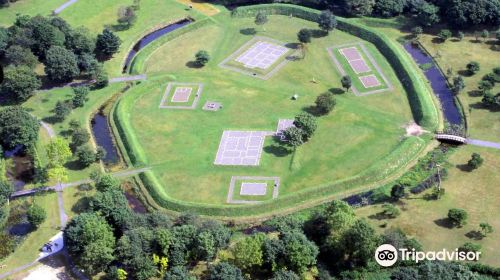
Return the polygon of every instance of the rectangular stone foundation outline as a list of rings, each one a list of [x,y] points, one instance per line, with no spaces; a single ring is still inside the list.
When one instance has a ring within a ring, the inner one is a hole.
[[[231,178],[227,199],[227,203],[234,204],[258,204],[263,202],[263,201],[241,200],[234,200],[233,198],[236,181],[241,180],[253,180],[257,181],[260,180],[264,181],[273,180],[274,182],[272,197],[273,200],[277,198],[279,194],[280,181],[280,177],[275,176],[273,177],[251,176],[232,176]]]
[[[159,108],[162,109],[188,109],[192,110],[196,108],[199,101],[200,100],[203,88],[203,83],[189,83],[173,82],[169,82],[165,90],[165,92],[160,103]],[[180,106],[168,105],[164,105],[167,101],[168,100],[174,86],[198,86],[198,89],[196,93],[195,92],[195,97],[192,104],[189,106]]]

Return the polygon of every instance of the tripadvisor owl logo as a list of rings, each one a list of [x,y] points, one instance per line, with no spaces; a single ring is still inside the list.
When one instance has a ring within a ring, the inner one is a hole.
[[[397,262],[399,257],[401,261],[412,261],[418,264],[420,262],[426,260],[456,261],[478,261],[481,254],[480,250],[476,252],[472,251],[462,251],[457,248],[454,250],[443,249],[439,251],[426,251],[428,252],[418,251],[414,248],[411,249],[405,248],[396,249],[393,245],[387,244],[383,244],[378,247],[375,252],[375,259],[378,264],[384,267],[389,267],[393,265]]]
[[[397,249],[393,246],[389,244],[383,244],[376,249],[375,254],[375,259],[378,264],[384,267],[389,267],[395,264],[396,263],[398,258]]]

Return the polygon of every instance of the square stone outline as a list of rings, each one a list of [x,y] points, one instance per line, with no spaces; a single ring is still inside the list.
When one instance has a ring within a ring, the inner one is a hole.
[[[167,85],[166,89],[159,106],[160,109],[188,109],[192,110],[195,109],[198,103],[202,93],[203,87],[203,83],[193,83],[173,82],[169,82]],[[173,86],[198,86],[198,89],[196,93],[195,92],[195,97],[192,104],[189,106],[180,106],[164,105],[167,101],[172,90]]]
[[[277,198],[279,194],[280,181],[280,177],[276,176],[271,177],[255,176],[232,176],[231,179],[226,202],[232,204],[258,204],[263,202],[265,201],[243,200],[234,200],[233,198],[235,186],[236,181],[241,180],[274,180],[274,183],[272,197],[273,200]]]
[[[188,102],[193,90],[192,89],[194,88],[190,87],[176,87],[172,95],[170,102],[173,103],[184,103]],[[187,96],[187,100],[185,101],[174,101],[174,98],[176,94],[178,89],[188,89],[189,91]]]
[[[376,87],[381,85],[381,84],[377,77],[373,74],[368,74],[370,75],[358,76],[358,78],[361,82],[365,88]],[[366,86],[365,83],[364,83],[362,78],[369,78],[367,77],[371,77],[375,78],[375,79],[378,83],[378,84],[370,86]]]
[[[278,40],[263,36],[255,36],[245,43],[239,48],[222,61],[218,66],[225,69],[231,70],[236,72],[265,80],[267,80],[271,77],[278,71],[286,65],[290,60],[286,58],[287,57],[298,52],[286,46],[286,44]],[[227,65],[228,61],[235,60],[243,51],[259,41],[265,41],[271,43],[277,44],[284,47],[288,48],[291,52],[290,54],[285,53],[285,60],[280,63],[273,68],[268,73],[264,75],[256,73],[250,70],[246,70],[241,68]]]
[[[366,56],[370,61],[376,70],[380,75],[384,81],[387,87],[381,89],[369,91],[368,92],[360,93],[358,89],[353,85],[352,88],[353,93],[357,96],[364,96],[382,92],[389,91],[393,90],[394,88],[385,75],[371,54],[370,54],[365,45],[363,41],[355,41],[357,42],[352,42],[339,45],[334,45],[326,48],[327,51],[334,63],[340,74],[343,76],[347,75],[347,72],[336,58],[333,52],[334,49],[338,49],[340,48],[359,45],[362,50]]]

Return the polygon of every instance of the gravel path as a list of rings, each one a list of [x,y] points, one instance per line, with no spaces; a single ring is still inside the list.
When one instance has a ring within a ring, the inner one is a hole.
[[[125,82],[130,81],[142,80],[146,80],[147,78],[148,77],[144,74],[140,75],[130,76],[118,77],[117,77],[109,79],[109,83]]]
[[[56,15],[60,13],[64,10],[78,1],[79,0],[70,0],[66,2],[57,8],[53,11],[53,14]]]
[[[467,144],[472,145],[485,147],[492,148],[500,149],[500,143],[487,141],[472,139],[467,139]]]

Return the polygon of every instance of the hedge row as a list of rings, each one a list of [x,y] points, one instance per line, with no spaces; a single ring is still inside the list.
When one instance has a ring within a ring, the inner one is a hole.
[[[144,66],[146,62],[153,52],[167,42],[172,40],[177,37],[205,26],[214,22],[209,18],[204,18],[204,19],[190,23],[183,27],[175,30],[167,34],[160,37],[149,44],[139,51],[134,57],[130,63],[128,70],[129,74],[141,74],[145,72]]]
[[[416,122],[420,125],[430,129],[435,129],[438,124],[438,115],[429,91],[422,77],[414,73],[414,67],[410,59],[400,47],[396,46],[394,42],[384,35],[363,25],[351,22],[341,17],[337,17],[338,29],[363,39],[374,44],[388,61],[398,77],[407,93],[413,116]],[[269,14],[294,16],[309,21],[317,21],[321,11],[304,7],[285,4],[263,4],[261,5],[239,7],[232,11],[232,16],[237,17],[251,17],[255,16],[257,12],[264,12]]]
[[[315,199],[327,198],[338,194],[337,200],[377,187],[376,181],[381,181],[393,175],[412,160],[423,150],[425,142],[419,138],[413,137],[404,139],[395,150],[381,161],[366,170],[360,174],[334,183],[324,185],[314,188],[307,189],[291,194],[281,196],[274,200],[267,201],[257,205],[212,205],[180,201],[168,196],[164,190],[169,187],[161,184],[152,171],[148,171],[141,174],[139,176],[150,195],[158,205],[167,209],[179,212],[188,211],[192,211],[202,215],[226,217],[231,217],[252,216],[279,211],[299,205]],[[348,191],[358,186],[364,186],[363,188],[352,191]]]

